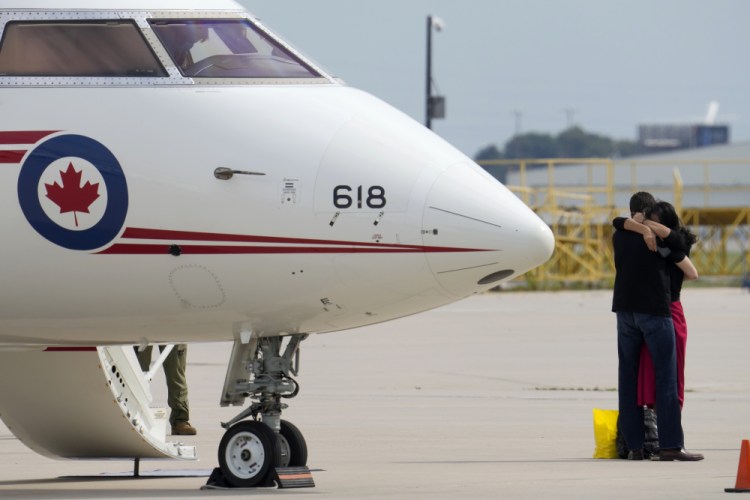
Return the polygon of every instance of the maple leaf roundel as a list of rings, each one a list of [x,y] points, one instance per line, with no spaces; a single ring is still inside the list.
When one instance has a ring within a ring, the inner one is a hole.
[[[107,245],[119,234],[123,226],[128,206],[128,192],[124,173],[115,156],[102,144],[88,137],[77,135],[60,135],[43,142],[32,151],[23,164],[19,175],[18,188],[19,203],[29,223],[41,236],[62,247],[78,250],[93,250]]]
[[[46,193],[46,197],[58,206],[61,214],[64,213],[72,212],[74,217],[75,226],[79,227],[77,212],[90,214],[89,207],[100,197],[99,190],[99,183],[93,183],[89,181],[82,183],[81,179],[83,171],[75,169],[72,162],[69,162],[66,170],[59,173],[60,179],[60,184],[57,182],[50,184],[45,183]]]

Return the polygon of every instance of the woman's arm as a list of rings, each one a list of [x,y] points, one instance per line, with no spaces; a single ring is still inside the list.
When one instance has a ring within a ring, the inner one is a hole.
[[[666,245],[671,251],[678,251],[687,255],[689,248],[686,243],[686,241],[681,232],[676,230],[672,230],[666,226],[657,222],[651,220],[647,220],[643,223],[652,230]]]
[[[653,230],[649,227],[630,218],[626,218],[623,225],[624,229],[641,234],[649,250],[656,251],[657,247],[656,239]]]
[[[689,257],[685,256],[681,261],[674,263],[683,273],[686,280],[693,280],[698,278],[698,274],[697,270],[693,264]]]
[[[669,235],[671,231],[671,229],[657,222],[648,219],[643,221],[643,224],[650,228],[656,235],[665,240]]]

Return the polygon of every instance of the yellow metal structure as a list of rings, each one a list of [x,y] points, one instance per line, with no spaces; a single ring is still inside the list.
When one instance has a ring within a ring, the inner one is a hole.
[[[531,286],[545,288],[566,286],[575,283],[597,286],[611,283],[614,273],[611,220],[616,216],[628,214],[627,200],[635,191],[649,191],[659,198],[671,201],[684,222],[699,238],[690,256],[702,276],[744,276],[750,271],[750,159],[723,159],[692,161],[668,160],[619,160],[592,158],[586,159],[495,160],[479,162],[485,167],[504,168],[510,177],[506,185],[548,222],[556,237],[555,251],[549,263],[524,276]],[[737,181],[729,183],[712,181],[719,169],[737,174]],[[576,182],[563,181],[565,170],[577,168]],[[691,183],[683,182],[683,172],[690,172]],[[734,206],[725,206],[729,195]]]

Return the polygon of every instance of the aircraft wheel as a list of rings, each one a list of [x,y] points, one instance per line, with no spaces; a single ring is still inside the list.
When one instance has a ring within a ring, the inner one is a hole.
[[[273,468],[278,465],[280,457],[280,444],[273,430],[263,423],[254,421],[242,421],[229,428],[224,435],[219,445],[218,456],[220,469],[229,483],[236,487],[252,487],[261,484]]]
[[[281,467],[293,466],[305,466],[307,462],[307,457],[308,453],[305,439],[300,430],[294,424],[282,419],[280,422],[280,430],[278,438],[281,450]]]

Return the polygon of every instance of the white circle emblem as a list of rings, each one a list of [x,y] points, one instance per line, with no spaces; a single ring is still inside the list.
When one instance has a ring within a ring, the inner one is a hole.
[[[38,199],[44,213],[56,224],[68,230],[81,231],[89,229],[97,224],[103,218],[107,205],[107,191],[105,182],[98,169],[88,161],[78,157],[63,157],[49,164],[39,179],[38,188]]]

